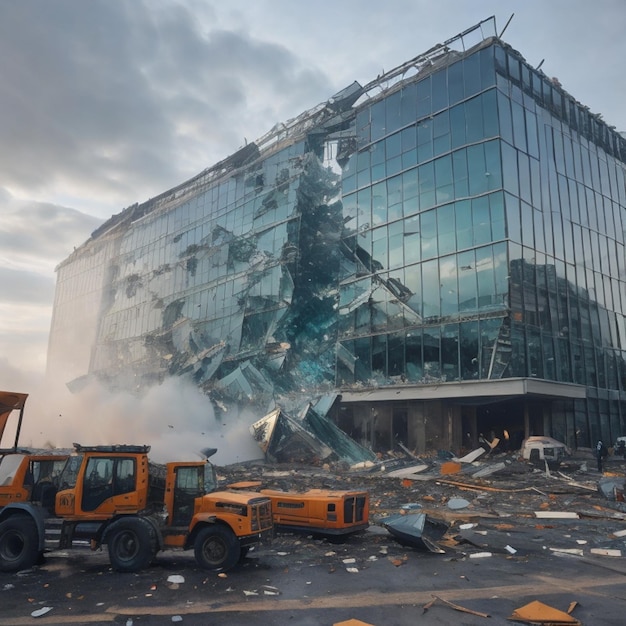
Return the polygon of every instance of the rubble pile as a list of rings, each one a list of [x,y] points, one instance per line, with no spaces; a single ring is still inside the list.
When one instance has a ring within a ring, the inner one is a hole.
[[[380,546],[393,546],[396,540],[386,521],[403,516],[425,515],[434,523],[446,523],[448,530],[436,542],[439,552],[459,557],[478,558],[500,554],[510,558],[526,558],[534,554],[571,555],[584,558],[620,556],[626,553],[626,508],[623,501],[623,487],[626,480],[626,460],[612,456],[603,475],[596,471],[590,451],[581,451],[566,459],[557,469],[531,463],[515,454],[487,454],[469,462],[441,453],[429,458],[389,457],[369,468],[346,470],[340,465],[319,467],[290,464],[269,464],[259,461],[219,468],[220,479],[226,484],[254,475],[264,488],[285,490],[330,489],[365,489],[370,495],[370,527],[364,532],[343,539],[343,548],[348,552],[361,551],[369,556],[379,553]],[[298,537],[281,535],[274,541],[273,550],[293,549],[295,540],[299,549],[323,560],[328,542],[312,536]],[[414,517],[403,526],[421,526],[421,521]],[[412,548],[420,549],[418,541]]]

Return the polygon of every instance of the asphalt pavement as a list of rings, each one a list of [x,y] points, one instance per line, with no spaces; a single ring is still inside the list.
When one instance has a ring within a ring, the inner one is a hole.
[[[38,567],[15,574],[0,574],[0,626],[40,624],[205,625],[271,624],[332,625],[353,619],[375,626],[507,624],[514,611],[536,600],[564,612],[585,626],[622,625],[626,611],[626,543],[621,531],[626,530],[626,516],[620,502],[610,502],[594,488],[601,476],[582,458],[550,474],[506,457],[487,459],[481,467],[505,467],[478,481],[465,471],[448,477],[440,475],[435,461],[424,479],[411,481],[374,476],[341,475],[317,468],[256,468],[267,486],[307,486],[368,487],[372,501],[369,530],[338,541],[300,534],[278,534],[273,542],[254,550],[233,569],[222,574],[199,569],[191,552],[160,552],[152,566],[134,575],[112,572],[106,551],[94,553],[86,549],[50,553]],[[446,521],[451,527],[440,543],[442,554],[400,545],[378,522],[384,515],[401,512],[409,515],[420,511]],[[608,464],[607,473],[619,475],[625,470],[622,461]],[[222,469],[228,479],[238,479],[239,469]],[[462,499],[467,503],[460,509],[449,507],[453,500],[456,508]]]

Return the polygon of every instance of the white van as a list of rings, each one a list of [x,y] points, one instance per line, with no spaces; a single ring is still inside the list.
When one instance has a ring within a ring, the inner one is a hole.
[[[542,465],[547,462],[549,467],[558,467],[564,458],[572,454],[565,444],[550,437],[544,436],[533,436],[526,439],[522,442],[521,453],[522,457],[534,463],[538,462]]]

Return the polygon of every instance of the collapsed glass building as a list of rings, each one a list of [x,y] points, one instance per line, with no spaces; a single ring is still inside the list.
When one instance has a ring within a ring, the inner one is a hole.
[[[117,389],[141,390],[172,376],[189,376],[221,410],[249,405],[259,416],[279,405],[288,411],[323,397],[323,414],[361,444],[381,452],[400,444],[414,451],[475,446],[480,434],[508,432],[514,440],[530,434],[549,434],[575,448],[626,434],[626,267],[626,139],[500,39],[492,17],[363,86],[356,82],[184,183],[112,217],[57,267],[57,284],[48,355],[48,369],[65,373],[71,389],[94,377]]]

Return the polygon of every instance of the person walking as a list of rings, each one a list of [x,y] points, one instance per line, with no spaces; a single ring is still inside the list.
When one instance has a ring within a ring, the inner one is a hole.
[[[597,468],[600,473],[603,473],[603,462],[607,455],[608,455],[608,451],[602,440],[598,440],[596,447]]]

